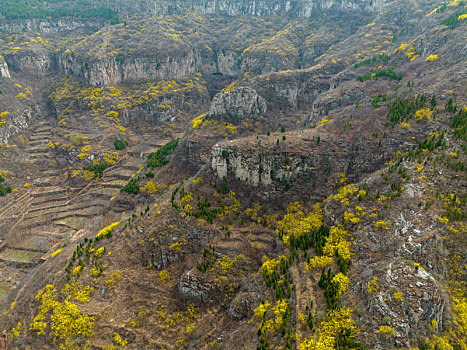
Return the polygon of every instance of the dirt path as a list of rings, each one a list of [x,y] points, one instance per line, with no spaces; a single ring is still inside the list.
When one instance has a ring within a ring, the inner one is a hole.
[[[316,299],[314,293],[313,283],[309,274],[301,271],[297,263],[294,263],[290,270],[293,281],[293,284],[295,292],[295,312],[297,319],[300,312],[305,312],[306,306],[311,304],[310,303],[312,300],[315,304]]]

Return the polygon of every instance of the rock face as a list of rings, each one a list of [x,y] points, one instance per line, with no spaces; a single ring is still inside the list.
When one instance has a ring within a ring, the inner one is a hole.
[[[250,292],[239,292],[232,301],[229,307],[228,314],[231,318],[236,319],[240,319],[248,317],[252,314],[254,309],[257,305],[259,303],[258,299],[258,293]]]
[[[154,2],[152,10],[158,15],[176,14],[188,9],[196,13],[207,15],[215,14],[232,16],[249,15],[256,16],[285,15],[303,17],[310,17],[322,11],[329,10],[358,10],[375,11],[384,4],[386,0],[301,0],[297,1],[279,0],[265,1],[267,0],[244,0],[240,1],[226,0],[217,0],[213,1],[201,0],[185,0],[183,1],[162,1]]]
[[[363,293],[367,294],[367,310],[369,315],[376,315],[376,323],[388,325],[395,329],[396,333],[394,341],[397,347],[408,347],[417,345],[410,341],[414,333],[421,333],[433,325],[432,321],[436,319],[435,326],[436,330],[442,328],[443,313],[445,304],[445,298],[442,291],[438,286],[434,277],[428,272],[421,268],[416,268],[413,263],[397,261],[393,261],[385,267],[385,274],[378,279],[378,289],[370,294],[367,290],[367,283],[362,284]]]
[[[0,143],[8,143],[9,139],[12,135],[16,134],[22,130],[28,129],[29,125],[34,117],[34,114],[38,112],[29,107],[22,108],[18,108],[18,110],[13,112],[6,117],[5,123],[0,129]]]
[[[58,54],[56,59],[59,70],[64,74],[73,76],[85,80],[87,84],[95,86],[105,86],[118,84],[122,82],[133,81],[144,79],[165,80],[177,80],[200,71],[206,74],[211,74],[217,71],[228,76],[237,72],[236,61],[228,56],[219,56],[221,63],[217,64],[215,55],[212,52],[188,48],[183,53],[177,52],[162,54],[158,52],[151,54],[132,57],[109,56],[103,57],[95,57],[91,60],[85,57],[75,55],[68,53],[62,53]]]
[[[232,177],[255,187],[259,185],[272,186],[306,177],[308,182],[323,182],[328,168],[336,173],[343,172],[347,174],[352,164],[349,156],[350,146],[346,142],[338,140],[331,140],[323,141],[318,145],[316,140],[302,138],[300,148],[286,149],[258,144],[238,145],[232,142],[225,142],[217,144],[213,147],[210,157],[210,166],[218,178],[225,178]],[[297,137],[288,134],[289,138]]]
[[[284,154],[272,155],[268,154],[263,156],[259,153],[244,154],[222,146],[216,145],[212,151],[211,166],[219,178],[226,178],[230,175],[253,186],[263,185],[267,186],[272,185],[277,178],[287,181],[296,178],[307,170],[311,168],[312,161],[310,156],[297,156],[289,158]]]
[[[123,60],[113,57],[103,59],[91,62],[87,62],[68,56],[58,56],[58,62],[59,68],[64,74],[82,78],[89,84],[95,86],[105,86],[118,84],[124,81],[133,81],[143,79],[161,79],[166,80],[179,79],[195,73],[195,59],[192,53],[183,57],[178,56],[173,58],[167,57],[155,62],[153,58],[136,57]]]
[[[268,101],[268,106],[270,109],[279,108],[286,106],[293,108],[299,108],[303,107],[308,108],[309,105],[313,104],[320,95],[324,92],[330,90],[330,85],[329,81],[345,68],[343,65],[337,64],[321,67],[318,65],[308,69],[299,70],[287,72],[277,72],[265,75],[258,76],[251,79],[251,86],[262,96]],[[341,80],[351,80],[356,78],[344,76]],[[342,101],[337,102],[342,104]]]
[[[182,275],[179,282],[179,290],[182,295],[186,297],[194,297],[207,302],[212,302],[209,298],[209,294],[215,289],[215,285],[207,282],[203,279],[195,276],[193,270],[185,271]]]
[[[389,0],[300,0],[296,1],[284,0],[202,0],[179,0],[175,1],[167,0],[140,0],[136,1],[120,0],[108,1],[109,8],[120,14],[121,18],[138,13],[146,13],[158,16],[185,14],[187,11],[203,15],[214,15],[235,16],[248,15],[260,17],[265,16],[290,16],[307,18],[318,15],[324,11],[358,11],[377,12]],[[43,33],[60,33],[92,28],[99,29],[107,24],[108,20],[100,18],[80,18],[66,17],[55,19],[26,19],[4,20],[0,24],[0,30],[12,33],[34,32]]]
[[[32,19],[10,20],[2,20],[0,23],[0,30],[11,33],[18,33],[31,32],[47,34],[70,32],[82,29],[88,30],[92,29],[96,30],[107,24],[107,21],[100,19],[80,19],[65,17],[67,18],[49,19]]]
[[[211,117],[223,117],[227,120],[237,122],[251,116],[253,118],[266,112],[266,104],[263,98],[257,94],[255,90],[246,87],[242,87],[226,93],[219,93],[215,95],[211,104],[209,115]]]
[[[240,66],[239,62],[241,61],[241,56],[237,53],[232,51],[228,51],[222,50],[217,53],[217,72],[221,73],[224,75],[232,76],[236,76],[240,71]]]
[[[8,66],[3,57],[1,55],[0,57],[0,77],[9,78],[11,78],[9,71]]]
[[[53,58],[47,51],[42,49],[43,50],[21,50],[19,53],[6,55],[5,58],[8,63],[9,69],[13,72],[22,72],[26,74],[30,77],[37,78],[43,77],[52,71],[55,67],[55,62]]]

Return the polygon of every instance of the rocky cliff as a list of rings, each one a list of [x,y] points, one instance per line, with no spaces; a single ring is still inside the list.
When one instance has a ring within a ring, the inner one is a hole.
[[[156,14],[162,15],[179,13],[188,10],[199,14],[208,15],[215,14],[219,15],[238,16],[247,14],[253,16],[288,15],[302,17],[310,17],[322,11],[329,10],[359,10],[376,11],[387,1],[383,0],[374,1],[366,0],[305,0],[296,1],[278,0],[271,1],[257,0],[245,0],[241,1],[225,0],[216,0],[212,1],[198,0],[183,0],[174,2],[162,1],[155,2],[153,10]]]
[[[90,31],[99,29],[108,23],[108,21],[96,18],[90,19],[85,19],[66,17],[53,19],[42,19],[36,18],[26,19],[4,20],[0,21],[0,30],[9,33],[18,33],[31,32],[45,34],[52,34],[57,33],[64,34],[76,31]]]
[[[11,72],[20,72],[31,78],[39,79],[56,70],[56,62],[53,55],[47,50],[43,48],[37,49],[24,49],[14,54],[9,54],[5,55],[5,59]]]
[[[278,135],[273,135],[256,140],[251,139],[223,142],[215,145],[212,150],[210,158],[210,167],[219,179],[235,179],[255,187],[261,185],[271,188],[282,187],[287,183],[307,181],[316,185],[324,185],[326,174],[330,174],[331,168],[333,173],[348,173],[353,162],[349,155],[352,151],[350,144],[343,140],[331,139],[317,142],[318,135],[292,133]],[[267,138],[271,138],[274,143],[277,137],[281,137],[275,146]],[[292,141],[285,141],[282,137],[283,135]],[[331,147],[333,151],[329,152]]]
[[[17,133],[26,131],[40,112],[40,108],[27,107],[26,106],[22,107],[19,107],[11,112],[5,120],[5,122],[0,128],[0,142],[8,145],[10,137],[17,134]]]
[[[11,78],[9,71],[8,66],[6,62],[2,56],[0,56],[0,77],[7,78]]]
[[[266,103],[262,97],[258,95],[256,91],[250,88],[242,87],[229,92],[222,92],[218,94],[213,98],[209,112],[209,117],[219,118],[233,122],[238,122],[247,118],[255,119],[259,115],[264,114],[267,110]]]
[[[178,80],[195,73],[201,71],[206,74],[210,74],[216,71],[216,62],[213,55],[205,55],[205,52],[201,52],[194,49],[187,48],[181,53],[169,53],[155,52],[153,56],[149,54],[143,55],[137,55],[126,57],[115,56],[95,57],[91,59],[77,55],[78,56],[62,53],[57,56],[57,63],[60,70],[63,74],[77,77],[82,79],[90,85],[97,86],[102,86],[115,85],[123,82],[140,80],[144,79],[163,80]],[[219,66],[225,69],[226,74],[233,70],[225,62]]]

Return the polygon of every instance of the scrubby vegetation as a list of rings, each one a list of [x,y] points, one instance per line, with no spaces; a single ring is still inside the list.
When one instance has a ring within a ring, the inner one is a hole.
[[[359,62],[354,65],[355,69],[356,68],[363,66],[385,65],[387,64],[390,58],[391,57],[385,54],[380,54],[378,55],[373,57]]]
[[[402,76],[395,73],[394,72],[395,67],[390,67],[392,68],[378,70],[372,73],[367,73],[356,78],[359,81],[363,82],[367,80],[378,80],[378,77],[388,77],[395,80],[399,81],[402,80]]]
[[[1,175],[1,171],[0,173],[0,196],[5,196],[7,194],[12,192],[12,188],[9,186],[4,184],[5,182],[5,178]]]
[[[104,170],[107,168],[108,164],[107,163],[104,163],[100,164],[91,166],[87,166],[83,167],[83,169],[91,172],[94,173],[94,179],[98,179],[102,177],[103,175]]]
[[[165,158],[169,155],[174,151],[178,144],[179,139],[175,139],[163,146],[155,152],[149,154],[148,159],[148,166],[155,167],[160,167],[168,163],[168,160]]]
[[[119,139],[116,139],[114,142],[115,149],[117,150],[121,150],[125,149],[128,144],[128,143],[129,142],[125,141]]]
[[[403,98],[397,97],[389,107],[389,110],[387,116],[387,120],[394,124],[408,120],[409,120],[415,117],[417,111],[423,110],[425,106],[427,99],[426,95],[422,94],[414,97]]]
[[[138,184],[136,179],[132,179],[128,182],[129,183],[122,188],[121,187],[121,192],[126,192],[130,194],[139,194],[140,192],[140,188]]]
[[[441,22],[443,24],[449,27],[450,30],[454,29],[460,25],[461,23],[461,19],[460,17],[466,14],[467,14],[467,12],[465,11],[460,11],[452,14],[447,18]]]

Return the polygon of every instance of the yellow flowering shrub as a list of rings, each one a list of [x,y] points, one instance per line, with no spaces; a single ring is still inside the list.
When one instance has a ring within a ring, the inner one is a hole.
[[[165,284],[169,279],[170,281],[170,275],[167,270],[168,269],[165,269],[160,272],[159,273],[157,281],[158,284]]]
[[[121,280],[121,272],[118,270],[112,274],[110,279],[106,280],[105,282],[109,287],[113,285],[115,283]]]
[[[51,254],[51,256],[52,258],[56,256],[62,252],[62,249],[59,249],[57,250]]]
[[[170,250],[177,251],[177,252],[181,251],[181,244],[178,242],[174,242],[176,243],[171,244],[169,247]]]
[[[262,273],[265,274],[270,275],[275,271],[277,267],[280,263],[281,258],[287,259],[285,258],[287,257],[283,256],[276,259],[278,260],[274,259],[265,260],[262,265],[261,270]]]
[[[334,201],[347,205],[349,204],[349,200],[348,196],[352,196],[354,194],[358,192],[358,191],[357,187],[353,184],[349,184],[347,185],[339,188],[337,192],[338,193],[333,196]]]
[[[350,248],[350,243],[351,242],[347,241],[348,233],[341,225],[337,226],[332,226],[330,229],[329,235],[326,241],[325,245],[323,249],[323,254],[332,257],[335,253],[337,249],[339,254],[344,260],[350,259],[351,255]]]
[[[105,162],[110,165],[111,165],[115,164],[118,159],[118,155],[117,152],[108,153],[104,152],[103,154],[102,152],[102,157],[103,157]]]
[[[125,350],[128,343],[128,341],[121,338],[121,337],[118,333],[114,332],[114,340],[115,344],[119,345],[120,346],[125,347]]]
[[[316,256],[312,258],[311,258],[309,262],[310,263],[306,263],[306,270],[310,270],[314,268],[320,268],[332,265],[334,261],[332,257],[326,256]]]
[[[203,122],[203,118],[208,114],[206,113],[199,116],[192,120],[192,127],[195,129],[199,128],[202,124]]]
[[[95,259],[96,258],[100,258],[104,252],[105,251],[105,247],[100,247],[99,250],[98,248],[94,254]]]
[[[67,295],[73,300],[77,301],[81,303],[86,303],[90,301],[90,294],[94,291],[92,290],[94,289],[89,286],[84,286],[76,281],[75,281],[71,284],[66,284],[64,288],[61,293]]]
[[[378,291],[379,287],[378,281],[377,280],[377,276],[374,276],[372,280],[368,282],[367,287],[367,289],[368,293],[372,294]]]
[[[113,223],[99,231],[99,232],[96,236],[96,238],[100,238],[99,239],[103,238],[109,234],[114,228],[118,226],[120,222],[115,222]]]
[[[73,275],[77,275],[76,276],[81,273],[82,269],[83,271],[83,266],[81,265],[79,265],[73,269]]]
[[[339,272],[332,278],[332,282],[336,283],[338,287],[337,297],[343,294],[347,289],[349,285],[349,278],[345,275],[343,273]]]
[[[347,212],[344,212],[344,220],[347,222],[349,222],[354,224],[358,224],[360,222],[360,218],[356,217],[354,213],[345,211]]]
[[[16,326],[17,327],[12,328],[10,335],[11,340],[20,336],[21,330],[21,322],[18,322]]]
[[[284,299],[276,300],[276,304],[272,304],[267,300],[263,303],[261,303],[258,307],[254,309],[254,315],[258,321],[263,320],[264,314],[266,312],[266,322],[263,323],[263,329],[273,331],[280,330],[284,322],[284,318],[288,307],[287,301]]]
[[[432,117],[433,112],[428,108],[426,109],[421,109],[416,111],[415,115],[416,121],[420,121],[426,119],[431,119]]]
[[[393,296],[396,301],[402,301],[402,298],[403,296],[401,292],[394,292]]]
[[[389,336],[394,336],[397,334],[394,328],[393,328],[389,326],[381,325],[378,330],[377,333],[382,335]]]
[[[375,225],[376,228],[381,228],[386,230],[390,230],[389,229],[392,223],[389,221],[380,220],[376,222]]]
[[[351,337],[355,337],[357,334],[357,329],[351,317],[352,313],[352,309],[340,308],[341,309],[330,310],[328,311],[325,319],[321,322],[315,335],[308,339],[305,338],[298,346],[298,350],[335,350],[335,340],[341,328],[349,329],[351,333]]]
[[[30,325],[30,329],[36,331],[37,335],[45,334],[48,325],[50,328],[50,336],[55,340],[61,340],[67,346],[76,343],[78,337],[83,337],[88,338],[92,336],[94,332],[94,325],[96,317],[86,315],[79,310],[76,304],[70,302],[70,295],[61,303],[57,298],[57,291],[52,283],[45,287],[36,295],[35,299],[40,302],[37,314]]]
[[[439,222],[447,224],[449,221],[450,220],[446,217],[438,217]]]
[[[198,177],[192,181],[194,184],[200,184],[204,182],[204,179],[202,177]]]
[[[302,206],[299,202],[293,202],[288,205],[286,213],[283,218],[283,219],[277,222],[277,226],[276,233],[284,232],[282,238],[285,244],[289,244],[290,235],[297,237],[301,236],[303,234],[319,229],[323,224],[323,218],[322,210],[319,203],[315,204],[312,211],[310,211],[305,217]]]
[[[265,303],[260,303],[260,305],[254,309],[254,313],[255,317],[259,320],[263,319],[263,316],[266,311],[267,313],[268,308],[269,308],[273,305],[266,300]]]

